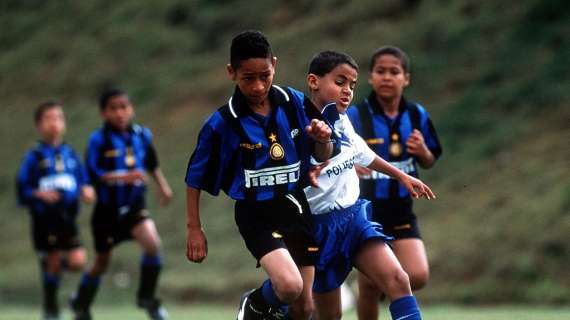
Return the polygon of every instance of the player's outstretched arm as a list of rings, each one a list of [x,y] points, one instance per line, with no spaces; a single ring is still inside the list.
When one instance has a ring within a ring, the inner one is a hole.
[[[187,199],[187,250],[186,255],[189,261],[193,262],[200,263],[206,258],[208,252],[207,241],[205,234],[201,226],[199,211],[200,190],[192,187],[187,187],[186,197]]]
[[[413,177],[409,175],[398,169],[380,157],[376,156],[368,168],[381,172],[390,176],[398,180],[410,193],[412,197],[417,198],[424,197],[429,200],[431,199],[435,199],[435,195],[429,187],[420,180]]]
[[[153,178],[158,186],[159,197],[159,201],[160,205],[164,207],[164,206],[168,205],[173,196],[173,192],[161,170],[158,166],[151,174]]]

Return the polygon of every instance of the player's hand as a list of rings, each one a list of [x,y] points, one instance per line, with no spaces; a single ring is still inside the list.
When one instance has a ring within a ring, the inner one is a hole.
[[[38,191],[40,190],[34,192],[34,196],[39,199],[49,204],[53,204],[59,201],[62,197],[60,192],[59,191],[51,190]]]
[[[312,187],[319,188],[318,181],[318,176],[319,178],[321,172],[330,162],[331,161],[327,160],[326,161],[320,164],[311,167],[311,168],[308,173],[308,176],[309,182]]]
[[[159,203],[161,207],[164,207],[168,205],[173,196],[173,192],[169,186],[168,185],[166,186],[161,186],[159,189]]]
[[[405,173],[400,181],[408,191],[409,191],[413,198],[419,198],[424,197],[428,200],[437,198],[430,188],[420,180],[411,176]]]
[[[305,127],[305,130],[309,136],[314,140],[320,143],[327,143],[331,140],[331,136],[332,132],[329,126],[325,122],[316,119],[312,119],[310,125]]]
[[[354,165],[355,170],[359,178],[360,177],[370,177],[372,174],[372,170],[366,167],[363,167],[358,165]]]
[[[201,263],[206,257],[208,252],[207,241],[205,234],[202,228],[195,228],[188,227],[187,244],[187,250],[186,255],[188,260],[192,262]]]
[[[84,202],[90,204],[94,203],[96,199],[96,195],[95,191],[93,187],[89,185],[83,185],[81,189],[81,197]]]
[[[429,150],[426,145],[425,142],[424,138],[422,134],[419,130],[415,129],[413,131],[407,140],[406,143],[407,152],[415,156],[421,157],[425,155]]]

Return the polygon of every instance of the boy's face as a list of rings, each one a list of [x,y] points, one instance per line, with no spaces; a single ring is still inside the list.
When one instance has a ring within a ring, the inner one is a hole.
[[[126,130],[128,127],[134,115],[134,109],[127,95],[118,95],[109,99],[105,107],[101,112],[103,119],[110,124],[115,128],[119,130]]]
[[[272,85],[273,79],[275,72],[276,57],[270,58],[251,58],[242,61],[237,69],[232,68],[230,64],[227,67],[228,75],[235,82],[250,104],[258,104],[262,103],[267,99],[268,93]]]
[[[369,79],[369,83],[372,85],[373,89],[378,97],[386,99],[394,99],[400,97],[405,87],[409,86],[409,73],[406,73],[403,68],[400,60],[396,57],[390,54],[387,54],[377,57],[371,72]]]
[[[64,134],[66,126],[65,125],[65,120],[62,108],[60,106],[56,106],[48,109],[44,111],[39,121],[36,125],[37,129],[44,140],[49,140],[60,138]]]
[[[341,64],[334,68],[333,70],[322,77],[313,74],[309,74],[308,79],[308,85],[313,94],[313,98],[318,107],[322,107],[329,103],[334,102],[336,103],[338,111],[344,113],[351,103],[353,97],[354,89],[356,85],[358,73],[353,67],[347,64]]]

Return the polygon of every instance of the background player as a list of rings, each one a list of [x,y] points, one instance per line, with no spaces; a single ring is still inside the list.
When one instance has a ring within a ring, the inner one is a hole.
[[[73,271],[78,271],[82,269],[85,263],[86,257],[85,249],[81,245],[76,219],[79,212],[79,199],[81,195],[86,202],[92,203],[95,199],[94,189],[87,184],[86,174],[79,158],[71,146],[62,141],[66,126],[63,110],[61,104],[51,101],[40,104],[37,108],[34,117],[36,127],[41,139],[26,155],[19,171],[17,181],[19,203],[28,207],[32,221],[32,235],[34,247],[39,257],[42,274],[43,294],[43,319],[48,320],[60,319],[60,314],[57,298],[57,294],[62,270],[66,268]]]
[[[369,81],[373,88],[371,94],[358,105],[349,109],[348,114],[357,133],[362,136],[371,148],[379,155],[401,170],[414,176],[418,177],[417,164],[426,169],[432,167],[442,151],[437,135],[428,114],[421,105],[406,100],[403,96],[403,90],[410,84],[410,63],[408,57],[400,48],[387,46],[376,50],[371,59]],[[412,199],[409,192],[390,177],[371,172],[365,168],[358,168],[362,180],[362,197],[372,201],[373,213],[373,220],[382,224],[386,234],[394,237],[392,248],[409,277],[414,290],[422,288],[427,281],[429,274],[427,255],[421,238],[416,216],[412,209]],[[360,319],[378,319],[378,303],[381,293],[366,277],[360,274],[358,279],[359,283],[358,314]]]
[[[172,192],[159,167],[156,153],[153,145],[150,129],[131,123],[134,113],[134,108],[126,92],[115,88],[102,93],[99,103],[101,115],[104,121],[103,127],[95,131],[90,137],[86,156],[86,164],[91,180],[96,186],[97,200],[91,221],[96,253],[95,261],[82,278],[76,295],[70,301],[77,320],[92,319],[89,310],[97,291],[101,275],[105,272],[110,262],[113,247],[122,241],[135,238],[143,251],[137,300],[138,306],[146,310],[150,318],[156,320],[165,319],[167,315],[155,293],[161,266],[161,259],[159,253],[160,239],[153,220],[149,218],[145,204],[146,172],[151,174],[158,186],[160,205],[166,205],[172,197]]]

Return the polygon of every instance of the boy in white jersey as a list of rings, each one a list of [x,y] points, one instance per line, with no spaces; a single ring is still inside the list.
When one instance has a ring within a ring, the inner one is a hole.
[[[318,54],[312,59],[307,80],[311,96],[311,100],[333,129],[333,138],[337,140],[335,153],[329,161],[316,166],[317,186],[304,188],[310,205],[320,251],[320,257],[316,267],[313,289],[317,318],[321,320],[341,318],[340,286],[354,266],[378,286],[391,300],[390,310],[393,319],[417,320],[421,318],[419,309],[410,287],[409,279],[386,242],[392,239],[383,234],[381,225],[368,220],[369,202],[365,200],[359,200],[359,181],[353,164],[357,164],[378,171],[396,178],[415,198],[424,197],[431,199],[435,197],[432,191],[419,180],[404,173],[377,156],[355,132],[345,112],[351,102],[357,78],[358,66],[350,56],[339,52],[326,51]]]

